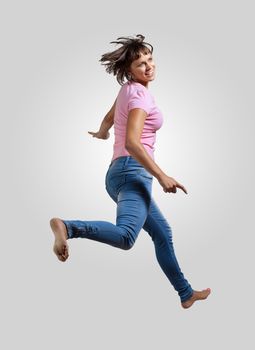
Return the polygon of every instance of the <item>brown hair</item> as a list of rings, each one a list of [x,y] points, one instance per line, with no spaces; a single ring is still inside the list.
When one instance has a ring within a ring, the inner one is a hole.
[[[106,72],[110,74],[112,73],[117,76],[116,78],[119,84],[123,86],[125,77],[128,80],[133,80],[128,72],[128,70],[133,61],[140,57],[140,52],[144,53],[144,54],[153,52],[153,47],[150,43],[144,42],[144,35],[139,34],[135,37],[120,37],[116,39],[119,41],[113,41],[109,43],[123,44],[122,46],[114,51],[103,54],[100,60],[101,64],[106,66]],[[146,47],[149,46],[150,48]]]

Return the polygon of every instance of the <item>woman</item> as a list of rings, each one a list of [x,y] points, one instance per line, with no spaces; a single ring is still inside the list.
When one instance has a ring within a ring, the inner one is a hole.
[[[64,220],[57,218],[50,219],[50,224],[55,237],[54,251],[60,261],[65,261],[69,257],[67,239],[82,237],[101,242],[121,249],[128,250],[133,246],[142,227],[151,237],[155,246],[156,257],[163,271],[179,295],[182,307],[187,309],[197,300],[206,299],[210,292],[210,288],[200,291],[193,290],[181,271],[174,252],[171,228],[157,206],[151,195],[153,176],[157,179],[164,191],[176,193],[178,188],[187,194],[185,187],[173,178],[168,176],[154,161],[154,148],[156,132],[162,125],[163,117],[156,105],[153,97],[148,89],[149,82],[153,81],[155,76],[155,64],[152,57],[153,47],[144,41],[144,35],[138,35],[134,37],[122,37],[110,43],[122,44],[122,46],[114,51],[102,55],[100,60],[106,67],[106,71],[117,76],[117,81],[122,86],[112,107],[103,120],[98,132],[88,132],[94,137],[106,140],[109,136],[109,129],[114,125],[115,140],[113,150],[113,155],[105,179],[106,189],[109,195],[117,205],[117,212],[116,225],[105,221]],[[127,80],[124,84],[125,77]]]

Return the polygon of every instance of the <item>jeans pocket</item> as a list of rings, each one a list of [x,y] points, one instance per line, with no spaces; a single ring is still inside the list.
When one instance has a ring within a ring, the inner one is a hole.
[[[107,176],[106,186],[107,192],[112,194],[112,196],[116,196],[119,192],[120,188],[125,184],[126,180],[125,174],[119,173],[121,174],[109,174],[108,178]]]

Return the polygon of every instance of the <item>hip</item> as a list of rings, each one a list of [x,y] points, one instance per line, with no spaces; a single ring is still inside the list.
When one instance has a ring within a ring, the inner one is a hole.
[[[114,174],[121,174],[126,175],[128,174],[141,175],[149,179],[153,179],[153,177],[136,159],[131,156],[122,156],[117,158],[112,161],[111,162],[108,168],[107,175]]]
[[[133,186],[145,186],[149,188],[152,186],[153,176],[136,160],[131,156],[122,156],[117,158],[111,162],[107,171],[105,178],[105,184],[107,189],[111,188],[120,189],[123,185],[127,185],[129,189]]]

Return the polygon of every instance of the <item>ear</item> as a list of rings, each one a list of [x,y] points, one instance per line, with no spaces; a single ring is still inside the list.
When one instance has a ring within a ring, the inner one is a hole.
[[[127,72],[127,76],[128,80],[131,80],[132,79],[132,75],[129,69]]]

